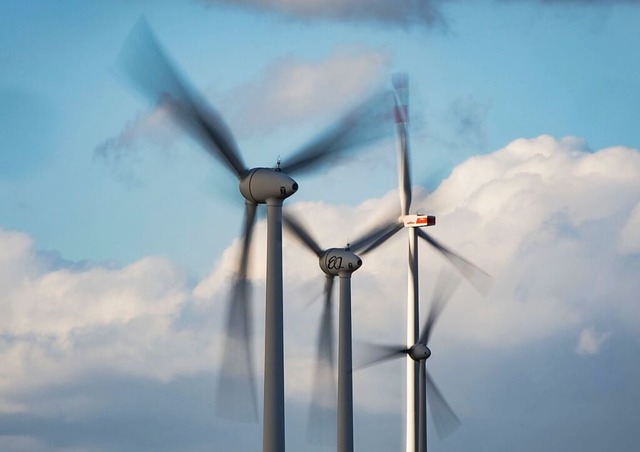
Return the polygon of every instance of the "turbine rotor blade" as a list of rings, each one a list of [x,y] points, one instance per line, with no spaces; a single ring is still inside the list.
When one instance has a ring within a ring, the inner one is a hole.
[[[146,21],[141,18],[128,37],[118,59],[118,63],[123,69],[135,87],[158,107],[166,109],[179,124],[189,133],[200,141],[208,152],[220,161],[238,178],[244,177],[248,170],[241,157],[231,133],[219,113],[206,103],[203,98],[196,93],[178,73],[162,49]]]
[[[433,296],[425,324],[419,338],[418,343],[428,345],[434,326],[438,319],[442,311],[451,298],[460,283],[460,278],[455,274],[450,271],[442,269],[435,284]]]
[[[361,245],[357,248],[361,249],[360,254],[364,255],[372,251],[381,245],[398,232],[404,228],[404,224],[396,220],[392,224],[391,222],[378,228],[377,234],[371,234],[366,242],[358,245]]]
[[[395,91],[395,112],[394,116],[396,123],[396,129],[398,137],[398,160],[399,188],[402,215],[407,215],[410,210],[412,198],[411,186],[411,173],[409,153],[408,130],[408,104],[407,100],[408,92],[408,80],[406,75],[398,74],[393,79],[393,83]]]
[[[379,364],[395,359],[399,358],[407,354],[409,351],[406,346],[396,345],[388,345],[368,343],[362,343],[357,347],[361,350],[361,354],[367,355],[363,359],[359,359],[360,363],[353,368],[357,370]]]
[[[451,264],[455,266],[458,270],[482,295],[486,295],[490,289],[492,282],[491,276],[472,263],[443,245],[436,240],[430,235],[421,229],[416,229],[418,236],[424,240],[442,254]]]
[[[365,254],[375,249],[384,243],[403,227],[402,223],[399,223],[398,220],[393,220],[373,227],[361,237],[360,237],[349,244],[350,249],[355,253]]]
[[[252,336],[250,299],[251,287],[247,280],[237,280],[234,287],[228,310],[223,360],[217,387],[216,404],[216,414],[223,418],[247,422],[256,422],[258,418],[257,399],[257,394],[253,364],[253,353],[251,343]]]
[[[316,254],[320,258],[324,251],[312,237],[305,226],[304,227],[300,219],[295,216],[290,212],[284,211],[282,216],[283,224],[298,238],[300,242]]]
[[[427,401],[439,439],[444,439],[452,433],[459,427],[460,423],[459,419],[442,394],[433,380],[429,372],[425,368],[425,380]]]
[[[369,142],[380,139],[390,134],[390,128],[384,125],[389,122],[389,113],[392,104],[390,93],[386,91],[378,91],[344,116],[336,124],[294,153],[292,157],[285,160],[281,167],[282,171],[288,174],[301,173],[314,169],[326,162],[331,158]]]
[[[217,387],[216,406],[216,414],[220,417],[243,421],[257,421],[258,414],[257,403],[257,393],[253,361],[252,338],[251,285],[247,277],[247,270],[250,254],[250,248],[257,208],[256,204],[246,203],[245,218],[242,235],[242,243],[238,269],[234,279],[234,283],[227,316],[225,341],[222,365]]]
[[[257,205],[247,201],[245,204],[245,213],[242,234],[242,241],[241,254],[239,262],[238,275],[238,279],[247,279],[247,271],[251,248],[250,247],[256,219]]]
[[[325,297],[317,345],[317,354],[315,370],[313,377],[313,392],[307,431],[309,442],[326,444],[335,439],[336,431],[337,395],[336,391],[334,349],[334,332],[332,308],[332,300],[334,277],[326,275],[324,293]]]

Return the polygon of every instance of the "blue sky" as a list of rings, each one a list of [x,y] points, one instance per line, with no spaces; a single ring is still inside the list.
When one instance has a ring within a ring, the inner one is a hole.
[[[640,248],[640,127],[640,26],[640,9],[637,1],[454,1],[393,3],[380,0],[291,1],[23,2],[8,0],[0,5],[0,291],[0,355],[7,365],[0,373],[0,450],[159,450],[209,450],[212,441],[231,450],[259,450],[259,424],[236,444],[237,432],[247,428],[212,417],[222,315],[242,217],[242,204],[226,172],[128,85],[116,62],[127,35],[143,15],[183,73],[228,120],[247,164],[272,166],[329,124],[341,112],[397,72],[409,73],[413,180],[425,188],[414,204],[439,216],[434,234],[494,275],[494,289],[485,300],[464,287],[442,321],[441,347],[447,352],[432,372],[463,420],[461,430],[443,442],[433,441],[433,450],[541,450],[600,450],[615,443],[615,450],[633,450],[640,439],[629,420],[637,417],[639,366],[629,357],[637,355],[640,335],[637,274]],[[324,243],[353,237],[397,199],[394,141],[390,139],[316,175],[300,176],[300,190],[288,203],[301,212],[314,212],[313,228]],[[285,280],[288,314],[288,434],[294,451],[304,444],[300,433],[308,401],[306,376],[317,307],[305,308],[320,279],[315,262],[292,243],[286,243]],[[390,299],[405,297],[404,249],[398,238],[354,276],[354,332],[364,338],[377,333],[394,342],[403,336],[402,315]],[[373,395],[356,395],[356,446],[395,450],[402,441],[401,368],[387,365],[356,377]],[[253,279],[256,285],[257,339],[261,330],[261,244],[258,239]],[[425,304],[431,278],[443,262],[425,249]],[[398,269],[386,284],[379,275],[390,273],[386,264]]]

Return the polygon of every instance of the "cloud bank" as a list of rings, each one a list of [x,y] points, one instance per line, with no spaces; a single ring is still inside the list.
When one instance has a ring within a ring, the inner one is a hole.
[[[463,285],[444,313],[434,335],[434,366],[449,377],[443,380],[463,384],[460,373],[447,374],[447,355],[469,360],[476,356],[504,356],[508,362],[524,350],[551,344],[557,348],[584,361],[607,352],[617,340],[640,339],[639,264],[640,158],[638,150],[618,146],[592,152],[580,139],[544,136],[518,140],[491,154],[473,157],[456,167],[434,192],[415,196],[414,206],[439,217],[431,234],[490,273],[495,283],[487,299],[478,296],[469,285]],[[63,414],[72,420],[93,415],[109,405],[87,381],[118,381],[113,390],[150,386],[160,394],[169,388],[181,394],[181,384],[192,385],[202,376],[215,376],[220,358],[219,348],[229,281],[239,247],[237,241],[226,250],[210,275],[192,286],[182,271],[164,258],[148,257],[121,268],[104,265],[66,266],[37,251],[31,238],[19,232],[1,230],[0,237],[0,351],[0,416],[45,417]],[[302,408],[309,399],[315,338],[321,304],[312,302],[322,294],[323,278],[315,257],[286,237],[284,250],[287,402]],[[352,283],[354,335],[357,339],[397,343],[404,337],[404,300],[406,296],[406,238],[403,233],[365,258],[363,267],[354,274]],[[397,193],[391,192],[383,198],[366,201],[354,208],[323,203],[291,203],[289,207],[304,216],[313,213],[309,222],[321,246],[341,246],[358,236],[370,223],[397,204]],[[361,416],[402,412],[402,386],[397,384],[401,367],[388,366],[377,372],[356,373],[356,407]],[[257,370],[261,369],[263,321],[265,226],[262,220],[255,231],[256,245],[251,275],[255,288]],[[426,247],[421,248],[421,269],[424,315],[433,278],[445,261]],[[17,429],[3,432],[17,445],[40,441],[38,434],[24,435]],[[461,407],[464,417],[481,416],[486,407],[475,405],[471,395]],[[485,364],[465,373],[474,380],[498,371]],[[606,368],[615,373],[619,363],[610,357]]]

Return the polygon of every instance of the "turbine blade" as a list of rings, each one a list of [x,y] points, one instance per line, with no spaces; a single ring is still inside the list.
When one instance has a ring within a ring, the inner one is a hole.
[[[429,408],[437,434],[440,439],[444,439],[455,431],[459,426],[461,422],[442,394],[433,380],[428,370],[425,370],[426,395]]]
[[[425,232],[421,229],[417,229],[418,236],[427,242],[444,256],[451,264],[455,266],[458,270],[476,289],[481,295],[486,295],[490,289],[492,284],[492,277],[481,269],[466,259],[454,252],[437,241],[430,235]]]
[[[250,253],[250,248],[257,207],[255,204],[246,203],[245,219],[243,229],[241,253],[239,261],[239,265],[235,278],[227,314],[226,331],[222,365],[217,387],[216,406],[216,413],[219,417],[243,421],[257,421],[258,416],[257,403],[257,393],[253,361],[252,338],[251,287],[247,277],[247,270]]]
[[[333,126],[297,151],[281,165],[282,170],[288,174],[301,173],[315,169],[320,165],[337,156],[367,143],[386,137],[391,134],[390,121],[391,97],[389,91],[378,91],[343,117]]]
[[[300,242],[316,254],[316,256],[320,257],[324,251],[313,238],[301,221],[301,220],[288,211],[283,211],[282,219],[285,226],[298,238]]]
[[[433,295],[425,324],[419,338],[418,343],[428,345],[434,326],[438,319],[442,311],[451,298],[453,294],[459,285],[460,279],[457,275],[442,268],[435,285]]]
[[[404,228],[404,224],[400,223],[396,220],[395,222],[384,225],[380,227],[377,235],[372,235],[367,242],[357,248],[361,249],[360,254],[364,255],[374,250],[392,237],[399,231]],[[353,245],[351,249],[353,250]]]
[[[395,90],[395,112],[394,116],[396,123],[396,128],[398,139],[398,158],[399,190],[402,215],[407,215],[410,210],[412,198],[411,186],[411,169],[409,152],[408,129],[408,80],[405,74],[399,74],[394,77],[393,82]]]
[[[308,438],[311,443],[327,444],[336,438],[336,426],[337,400],[334,353],[334,332],[332,308],[332,298],[334,277],[326,275],[324,293],[325,297],[317,345],[317,356],[313,381],[313,392],[307,431]]]
[[[238,179],[248,172],[231,133],[219,113],[205,102],[203,98],[197,94],[179,74],[165,54],[146,21],[141,18],[128,37],[118,59],[118,65],[123,69],[135,88],[160,108],[166,109],[172,116],[187,132],[200,141],[208,152],[224,164]]]
[[[366,254],[382,244],[396,233],[403,228],[403,224],[395,220],[378,225],[372,228],[361,237],[350,243],[350,250],[356,253],[361,252],[361,254]]]
[[[358,370],[382,363],[391,360],[399,358],[407,354],[409,351],[406,346],[396,345],[388,345],[363,342],[358,344],[360,358],[358,359],[359,363],[353,369]]]
[[[242,239],[241,256],[239,262],[239,266],[237,275],[238,279],[246,280],[247,276],[247,271],[251,248],[250,247],[254,228],[256,219],[257,205],[247,201],[245,203],[245,213],[242,234]]]

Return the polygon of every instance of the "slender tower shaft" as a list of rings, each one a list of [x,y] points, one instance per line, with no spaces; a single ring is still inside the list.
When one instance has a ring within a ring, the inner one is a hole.
[[[418,269],[418,236],[415,228],[407,228],[409,232],[409,261],[407,311],[407,335],[406,342],[407,348],[411,347],[418,341],[419,331],[419,292]],[[418,448],[416,431],[416,427],[418,422],[418,395],[417,391],[418,375],[418,363],[407,355],[406,360],[406,427],[405,452],[415,452]]]
[[[426,360],[422,360],[415,364],[417,364],[419,368],[419,380],[418,388],[419,403],[418,415],[419,413],[418,437],[417,452],[427,452],[427,411],[426,402],[427,404],[426,395]]]
[[[285,408],[284,385],[283,290],[282,263],[282,199],[268,199],[267,204],[267,257],[266,280],[265,345],[264,388],[263,441],[263,452],[285,452]]]
[[[337,411],[338,415],[337,424],[337,452],[353,452],[354,447],[353,434],[353,394],[352,371],[352,333],[351,310],[351,273],[342,273],[340,277],[339,323],[338,384],[338,404]]]

